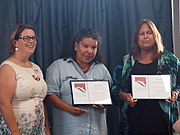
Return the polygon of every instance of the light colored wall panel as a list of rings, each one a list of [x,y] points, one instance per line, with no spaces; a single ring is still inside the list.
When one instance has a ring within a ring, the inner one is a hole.
[[[174,52],[177,57],[178,55],[179,60],[180,58],[180,4],[179,0],[172,0],[172,5],[173,19],[172,17],[173,21],[173,32]]]

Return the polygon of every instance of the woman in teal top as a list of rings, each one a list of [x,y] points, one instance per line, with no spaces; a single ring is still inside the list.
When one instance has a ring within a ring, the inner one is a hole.
[[[131,54],[124,56],[123,61],[123,65],[120,79],[118,85],[113,85],[113,93],[117,93],[123,102],[121,109],[120,118],[120,129],[122,135],[173,135],[172,125],[178,118],[177,100],[179,92],[178,84],[176,84],[177,80],[178,66],[178,58],[170,52],[164,50],[162,42],[161,36],[155,25],[152,21],[148,20],[143,20],[139,25],[135,34],[134,43],[131,49]],[[137,100],[133,99],[131,87],[131,74],[139,75],[146,74],[146,75],[169,74],[171,75],[172,97],[169,99],[164,100],[160,99],[139,99]]]

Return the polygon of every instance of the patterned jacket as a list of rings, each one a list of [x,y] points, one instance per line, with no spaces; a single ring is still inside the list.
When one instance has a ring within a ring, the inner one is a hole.
[[[132,68],[134,65],[135,61],[131,55],[129,54],[128,54],[123,57],[123,65],[121,70],[117,70],[121,72],[121,73],[115,71],[114,74],[114,82],[115,82],[112,88],[112,94],[114,95],[113,97],[118,97],[115,95],[119,95],[117,94],[122,91],[123,92],[130,93],[130,82],[128,82],[129,78],[131,75]],[[160,58],[158,60],[157,74],[170,74],[171,76],[171,80],[172,90],[180,90],[179,84],[177,83],[178,67],[179,60],[178,59],[175,55],[170,52],[166,51],[164,51]],[[179,106],[178,105],[178,101],[170,105],[164,101],[159,101],[159,103],[164,113],[164,116],[168,124],[170,135],[173,134],[172,131],[172,125],[179,117],[178,110]],[[119,104],[120,102],[120,116],[119,120],[120,124],[121,135],[128,135],[128,118],[126,113],[129,106],[128,106],[127,102],[125,102],[120,99],[118,102]],[[118,77],[117,74],[121,75],[121,77]],[[117,101],[117,98],[116,99],[115,101]]]

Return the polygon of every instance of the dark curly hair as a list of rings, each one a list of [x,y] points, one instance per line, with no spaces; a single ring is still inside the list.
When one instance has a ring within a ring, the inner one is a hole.
[[[74,50],[75,46],[75,43],[79,43],[80,42],[85,38],[91,38],[95,40],[97,40],[98,44],[97,45],[97,53],[94,59],[92,60],[95,62],[103,62],[103,59],[102,54],[100,48],[101,37],[100,37],[96,31],[90,28],[84,28],[82,29],[74,35],[70,41],[70,42],[67,46],[66,45],[62,51],[61,56],[61,58],[68,59],[66,58],[71,58],[75,60],[76,58],[76,51]]]

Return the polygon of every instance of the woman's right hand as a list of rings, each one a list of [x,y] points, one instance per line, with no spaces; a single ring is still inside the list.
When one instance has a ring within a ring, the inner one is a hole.
[[[46,102],[51,104],[55,107],[63,110],[70,113],[70,114],[75,115],[79,115],[87,112],[87,110],[77,107],[71,105],[66,103],[59,98],[56,94],[50,94],[52,95],[48,95],[45,100]]]
[[[75,107],[71,105],[70,104],[67,110],[69,113],[76,116],[79,115],[86,113],[87,113],[87,110],[77,107]]]
[[[134,107],[137,101],[137,98],[136,100],[134,99],[133,98],[131,94],[132,93],[129,93],[121,92],[119,95],[121,98],[129,104],[129,106]]]

